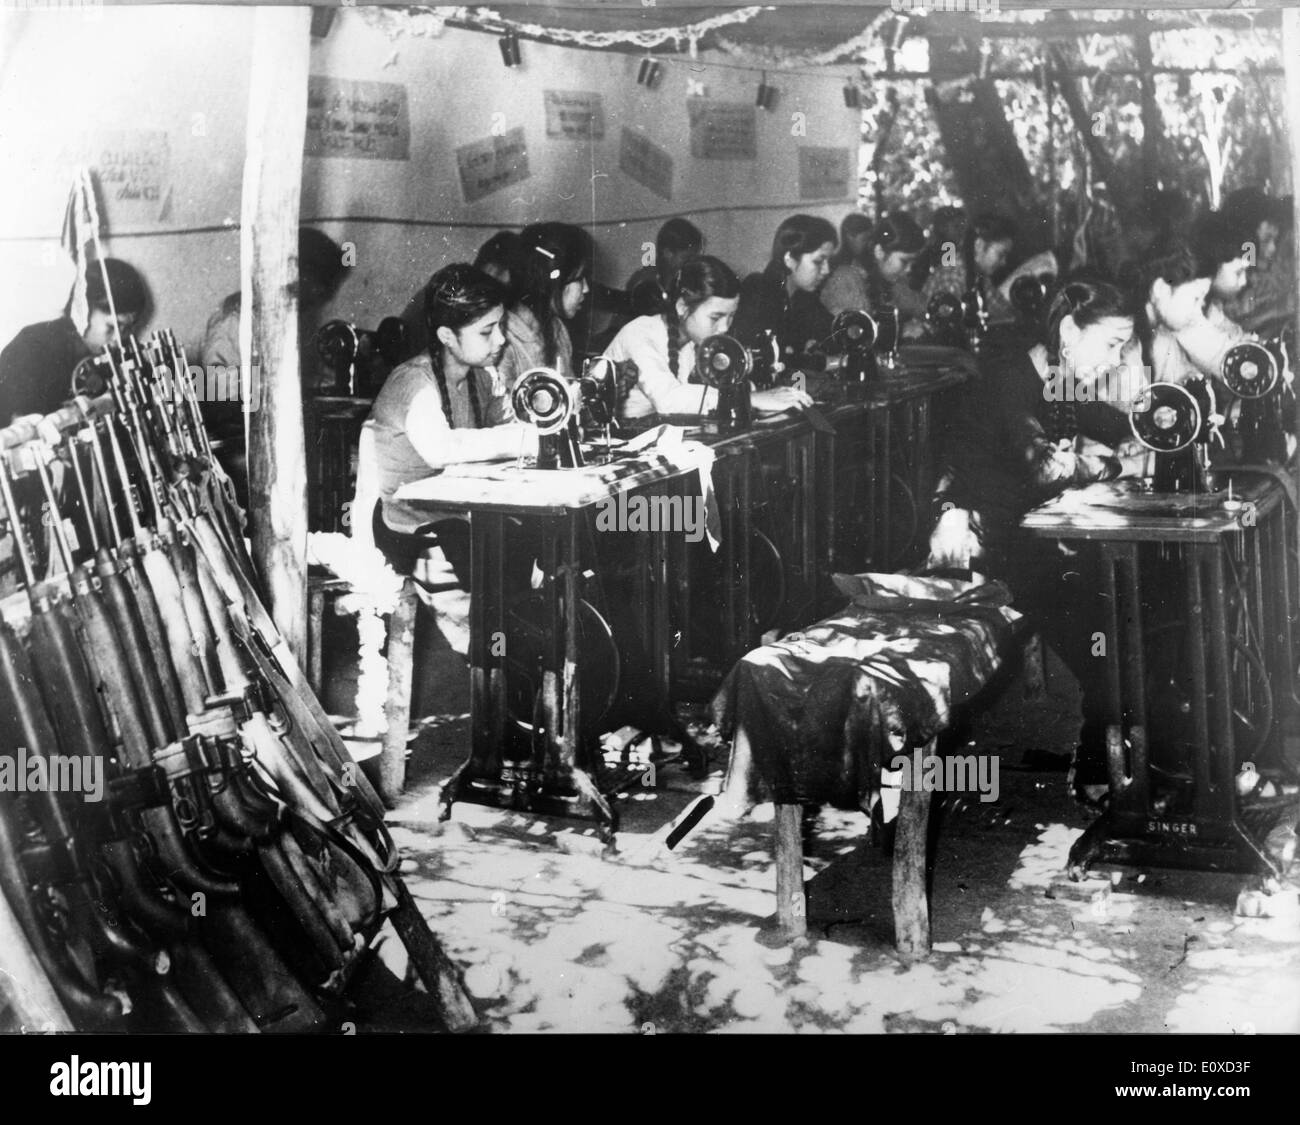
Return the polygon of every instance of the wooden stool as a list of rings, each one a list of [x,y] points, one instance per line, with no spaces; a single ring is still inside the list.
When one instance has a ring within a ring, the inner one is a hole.
[[[387,615],[387,648],[388,686],[384,708],[385,730],[378,765],[378,792],[387,806],[392,808],[404,788],[407,738],[410,720],[414,646],[414,630],[418,605],[415,582],[409,577],[404,580],[396,608]],[[336,599],[352,592],[351,584],[345,580],[326,575],[310,575],[308,579],[308,680],[313,690],[319,695],[322,687],[322,645],[324,610],[327,598]]]

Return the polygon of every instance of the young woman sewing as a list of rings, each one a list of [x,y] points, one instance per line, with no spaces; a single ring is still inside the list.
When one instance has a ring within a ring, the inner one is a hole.
[[[1075,281],[1065,285],[1053,300],[1046,319],[1045,344],[996,360],[998,370],[987,370],[976,392],[981,401],[963,414],[967,428],[949,452],[949,466],[934,498],[937,521],[931,537],[929,569],[969,569],[1009,583],[1017,606],[1038,622],[1046,639],[1071,668],[1082,687],[1084,724],[1079,764],[1086,764],[1078,783],[1105,781],[1095,771],[1104,762],[1105,706],[1105,662],[1092,655],[1092,634],[1103,617],[1096,601],[1101,592],[1083,555],[1066,557],[1051,543],[1024,536],[1018,525],[1028,510],[1071,487],[1144,474],[1147,456],[1131,434],[1127,414],[1110,403],[1096,401],[1091,388],[1105,373],[1122,364],[1135,328],[1135,309],[1129,298],[1108,284]],[[1084,438],[1100,443],[1102,450],[1082,452]]]
[[[432,276],[425,291],[425,315],[430,348],[392,371],[375,401],[364,428],[363,447],[372,446],[378,499],[373,524],[376,545],[393,559],[412,559],[418,551],[415,533],[435,531],[442,550],[463,584],[468,581],[468,525],[462,516],[433,514],[394,497],[401,485],[430,476],[435,471],[455,463],[506,459],[537,451],[537,430],[516,420],[507,391],[495,367],[504,350],[505,291],[498,282],[473,266],[453,263]],[[358,519],[370,518],[367,512],[357,512]]]
[[[905,212],[892,212],[885,215],[872,227],[856,266],[838,268],[821,292],[822,303],[833,313],[848,308],[863,309],[874,315],[888,307],[897,308],[901,324],[919,320],[925,314],[921,296],[910,286],[910,272],[914,262],[924,246],[923,232]]]
[[[565,322],[574,320],[590,289],[588,278],[592,253],[591,239],[582,229],[568,224],[549,222],[528,227],[521,231],[516,260],[517,274],[511,274],[517,298],[505,323],[506,345],[499,368],[506,387],[511,389],[522,374],[534,367],[549,367],[567,379],[573,377],[573,344]]]
[[[829,342],[832,316],[818,299],[818,292],[828,277],[837,242],[835,228],[825,219],[799,213],[783,221],[776,232],[768,265],[761,272],[749,275],[741,285],[733,333],[746,347],[762,346],[767,330],[773,331],[784,363],[796,367],[806,365],[817,371],[826,365],[822,352]]]
[[[947,257],[941,256],[922,289],[921,299],[926,305],[937,293],[948,292],[960,297],[971,289],[977,289],[983,298],[990,323],[1008,323],[1014,320],[1014,311],[1009,301],[1001,295],[994,283],[1003,270],[1014,248],[1016,229],[1011,221],[999,215],[983,215],[966,225],[957,254]]]
[[[706,256],[688,260],[670,281],[667,302],[661,314],[638,317],[623,328],[605,351],[605,357],[618,362],[633,361],[639,375],[620,412],[629,419],[653,414],[701,414],[713,409],[717,401],[717,390],[689,381],[695,365],[695,348],[710,336],[729,332],[739,301],[740,285],[733,271],[720,260]],[[756,411],[777,413],[812,401],[807,394],[789,386],[754,392],[751,402]]]

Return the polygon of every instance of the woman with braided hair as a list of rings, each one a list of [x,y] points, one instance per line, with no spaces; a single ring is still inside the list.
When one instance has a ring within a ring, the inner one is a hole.
[[[605,357],[620,363],[632,360],[639,375],[620,411],[628,419],[656,414],[701,414],[713,409],[717,400],[717,390],[689,382],[695,363],[695,347],[712,335],[728,333],[739,301],[740,285],[733,271],[716,257],[701,256],[687,260],[670,280],[667,301],[661,314],[642,316],[625,325],[606,350]],[[752,393],[752,405],[757,411],[776,413],[811,402],[805,393],[788,386]]]
[[[534,367],[549,367],[565,378],[573,378],[573,346],[566,323],[576,317],[590,290],[589,278],[592,249],[591,239],[580,227],[558,222],[545,222],[526,227],[519,235],[515,273],[511,275],[512,286],[518,297],[505,323],[506,344],[500,367],[506,388],[512,388],[523,374]]]
[[[424,302],[430,349],[394,369],[376,399],[365,427],[370,431],[375,451],[379,504],[374,515],[375,543],[391,555],[411,553],[410,537],[433,526],[445,553],[460,577],[467,573],[468,545],[464,518],[450,513],[441,521],[394,498],[394,494],[403,484],[427,477],[434,471],[455,463],[506,459],[537,452],[536,428],[518,421],[496,366],[504,347],[505,290],[499,282],[469,264],[452,264],[435,273],[427,285]]]

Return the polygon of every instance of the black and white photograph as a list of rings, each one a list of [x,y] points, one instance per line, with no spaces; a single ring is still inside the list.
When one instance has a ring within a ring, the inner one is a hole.
[[[0,0],[0,1032],[46,1044],[35,1093],[150,1104],[148,1045],[201,1037],[372,1037],[416,1063],[425,1039],[501,1037],[939,1037],[1040,1036],[1110,1051],[1083,1096],[1214,1101],[1252,1096],[1251,1038],[1300,1034],[1300,413],[1297,396],[1300,8],[1268,0],[1081,4],[1052,0],[903,0],[730,6],[686,0],[577,0],[480,6]]]

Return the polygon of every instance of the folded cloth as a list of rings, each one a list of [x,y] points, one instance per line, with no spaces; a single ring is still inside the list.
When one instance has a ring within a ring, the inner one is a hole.
[[[950,724],[953,708],[973,697],[994,676],[1019,615],[1005,604],[1010,600],[1000,583],[974,585],[957,580],[876,574],[860,576],[866,589],[839,613],[748,654],[732,669],[712,702],[713,717],[726,738],[743,725],[751,748],[746,777],[728,780],[733,793],[741,784],[749,802],[815,803],[860,806],[879,788],[881,766],[906,747],[922,745]]]

